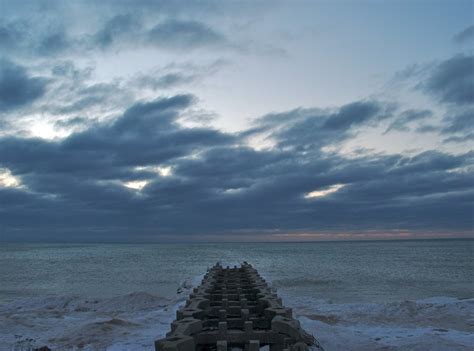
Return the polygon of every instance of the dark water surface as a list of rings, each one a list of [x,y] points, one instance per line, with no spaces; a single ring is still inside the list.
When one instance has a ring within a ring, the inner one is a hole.
[[[77,294],[85,296],[106,297],[141,291],[163,296],[173,296],[178,286],[186,279],[196,277],[217,261],[230,265],[246,260],[251,263],[286,296],[307,297],[314,299],[329,299],[335,302],[382,302],[443,296],[464,298],[473,296],[473,256],[474,240],[425,240],[419,241],[322,242],[310,243],[224,243],[200,244],[0,244],[0,302],[18,298],[50,295]]]

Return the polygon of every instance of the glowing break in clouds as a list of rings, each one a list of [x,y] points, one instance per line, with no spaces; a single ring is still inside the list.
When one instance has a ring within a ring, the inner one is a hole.
[[[168,166],[138,166],[140,167],[135,167],[135,170],[138,171],[147,171],[154,172],[163,177],[166,177],[172,175],[172,167]]]
[[[5,168],[0,168],[0,187],[11,187],[13,188],[20,187],[21,183],[19,179],[12,175],[11,171],[9,169]]]
[[[344,187],[344,184],[336,184],[322,190],[316,190],[308,193],[303,197],[308,198],[313,198],[324,197],[328,195],[336,192],[343,187]]]
[[[123,183],[125,187],[136,190],[142,190],[148,183],[148,181],[144,180],[142,181],[131,181]]]
[[[172,168],[168,166],[152,166],[150,167],[136,167],[135,170],[140,171],[146,170],[156,172],[159,176],[163,177],[167,177],[171,175],[172,173]],[[151,181],[149,180],[136,180],[138,181],[133,181],[125,182],[122,184],[126,187],[131,189],[140,191],[141,190]]]
[[[155,170],[160,176],[165,177],[170,176],[172,173],[172,168],[168,166],[169,167],[165,167],[159,166],[154,168]]]

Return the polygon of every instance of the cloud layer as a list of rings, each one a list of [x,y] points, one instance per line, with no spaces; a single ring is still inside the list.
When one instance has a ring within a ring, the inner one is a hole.
[[[242,42],[237,34],[256,21],[248,20],[225,26],[226,16],[235,17],[245,11],[230,3],[207,1],[195,3],[142,1],[92,1],[77,3],[26,1],[7,6],[0,16],[0,226],[0,240],[113,241],[244,239],[334,236],[401,234],[463,236],[472,231],[474,188],[472,142],[474,138],[474,56],[469,52],[453,54],[430,63],[415,63],[396,78],[410,83],[408,101],[418,94],[422,103],[404,104],[399,95],[376,93],[366,98],[349,98],[331,106],[295,105],[280,109],[268,108],[237,132],[211,126],[215,112],[202,101],[214,91],[216,104],[226,105],[227,101],[219,101],[222,91],[232,97],[251,85],[241,83],[240,73],[264,54],[272,74],[251,68],[246,74],[271,81],[276,74],[288,75],[288,100],[297,101],[309,86],[293,85],[294,76],[325,69],[312,61],[293,75],[278,70],[283,59],[296,66],[305,60],[291,60],[297,49],[286,51],[261,38],[273,35],[297,42],[298,33],[274,33],[262,23],[260,36]],[[471,26],[454,36],[456,42],[463,45],[473,38]],[[266,91],[258,91],[251,104],[267,106]],[[231,65],[233,71],[207,85],[203,83]],[[403,152],[389,152],[385,144],[400,142]],[[330,76],[331,80],[349,81],[341,67],[340,77]],[[125,57],[128,65],[117,64],[117,57]],[[409,147],[422,139],[427,141],[423,146]],[[369,147],[379,139],[380,149]],[[147,69],[131,69],[142,64]]]
[[[210,128],[185,128],[176,121],[192,106],[194,98],[188,94],[135,103],[114,121],[93,126],[59,141],[16,137],[0,138],[0,164],[21,182],[21,187],[0,187],[2,199],[0,217],[4,239],[33,235],[38,238],[91,240],[91,236],[105,240],[153,240],[164,236],[179,239],[179,235],[238,235],[244,233],[316,233],[320,231],[344,232],[374,230],[468,231],[471,225],[470,215],[473,196],[473,180],[467,169],[471,167],[474,154],[469,152],[455,156],[434,151],[426,152],[411,157],[399,155],[364,155],[348,158],[341,155],[321,152],[321,148],[336,143],[349,136],[354,127],[376,123],[391,116],[393,108],[381,102],[369,101],[355,102],[332,111],[312,110],[298,110],[266,116],[259,120],[256,127],[239,134],[224,133]],[[272,139],[275,147],[258,151],[248,146],[245,140],[256,135]],[[313,191],[326,189],[335,185],[343,185],[339,190],[324,197],[306,196]]]
[[[0,59],[0,112],[18,108],[30,104],[44,94],[46,89],[47,80],[39,77],[31,77],[25,68],[6,59]]]

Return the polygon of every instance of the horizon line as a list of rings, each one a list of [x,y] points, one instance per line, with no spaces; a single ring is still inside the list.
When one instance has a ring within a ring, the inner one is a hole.
[[[469,237],[446,237],[414,238],[388,238],[352,239],[339,239],[327,240],[323,239],[317,240],[259,240],[252,241],[248,240],[236,241],[228,241],[224,240],[218,241],[208,241],[204,240],[194,241],[43,241],[45,240],[39,241],[4,241],[0,240],[0,243],[5,244],[66,244],[70,245],[75,244],[273,244],[271,243],[280,244],[305,243],[325,243],[370,242],[416,241],[445,241],[468,240],[474,240],[474,236]]]

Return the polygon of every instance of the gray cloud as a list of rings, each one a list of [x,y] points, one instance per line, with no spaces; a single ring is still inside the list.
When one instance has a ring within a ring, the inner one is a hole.
[[[96,120],[92,120],[88,118],[76,116],[71,118],[65,119],[61,119],[55,122],[55,126],[58,128],[64,128],[68,129],[76,127],[89,126],[94,123],[95,123],[99,122]]]
[[[427,92],[439,98],[441,102],[465,105],[474,103],[474,56],[470,55],[458,55],[442,62],[434,68],[429,78],[422,84],[422,88]]]
[[[458,33],[453,37],[454,41],[461,44],[472,40],[473,38],[474,40],[474,25],[470,25],[472,26],[469,26],[460,32]]]
[[[434,151],[425,152],[411,157],[399,155],[368,155],[352,158],[320,152],[322,146],[337,143],[363,124],[372,124],[385,119],[390,108],[379,102],[357,102],[334,110],[302,109],[262,117],[258,126],[247,133],[235,134],[224,133],[208,128],[184,128],[176,122],[193,101],[193,96],[178,95],[135,104],[113,121],[96,125],[58,141],[16,137],[0,137],[0,167],[6,167],[23,182],[24,189],[1,188],[0,216],[4,240],[21,237],[58,239],[67,234],[66,240],[91,240],[99,232],[112,240],[134,240],[134,234],[151,241],[163,235],[198,235],[252,232],[256,235],[274,230],[281,232],[352,231],[379,229],[469,230],[473,180],[462,169],[472,166],[474,153],[452,155]],[[277,141],[277,147],[259,151],[245,145],[245,137],[270,133]],[[346,184],[337,192],[323,198],[305,198],[306,193],[326,188],[335,184]],[[123,182],[145,180],[149,183],[141,190],[127,189]],[[171,174],[165,177],[149,167],[159,166],[172,168]],[[307,148],[312,143],[317,148]]]
[[[398,117],[392,122],[390,124],[387,128],[384,133],[385,134],[393,130],[402,131],[409,131],[410,129],[408,125],[414,122],[426,119],[433,116],[432,111],[428,110],[406,110],[401,113],[399,117]]]
[[[138,74],[131,79],[130,83],[140,89],[149,88],[153,90],[172,88],[195,82],[211,76],[228,64],[225,60],[220,59],[205,65],[197,65],[189,63],[181,64],[172,64],[158,69],[154,69],[147,72]]]
[[[35,58],[44,56],[48,57],[62,54],[68,51],[75,51],[79,44],[76,38],[73,38],[68,35],[68,28],[60,23],[56,23],[54,20],[40,21],[21,19],[5,19],[0,16],[0,48],[12,56],[18,55],[18,56]]]
[[[465,135],[459,136],[452,136],[447,138],[442,141],[445,143],[461,143],[470,142],[474,141],[474,133],[470,133]]]
[[[164,162],[169,159],[182,156],[189,152],[192,148],[231,142],[232,138],[213,130],[205,129],[180,129],[175,120],[178,116],[178,111],[187,107],[192,102],[192,97],[187,95],[181,95],[166,99],[161,99],[146,103],[138,103],[128,109],[122,116],[112,123],[96,126],[82,132],[73,134],[61,142],[50,142],[39,139],[23,139],[14,137],[4,138],[0,144],[1,163],[18,173],[29,173],[39,169],[45,172],[55,171],[66,172],[78,172],[97,177],[112,177],[115,170],[124,167],[142,166],[151,164]]]
[[[381,106],[374,102],[356,102],[343,106],[338,112],[338,113],[331,116],[325,122],[323,126],[324,129],[339,130],[346,130],[353,126],[362,124],[377,117],[381,119],[388,116],[381,115]]]
[[[25,68],[14,63],[7,59],[0,59],[0,112],[22,107],[31,103],[40,97],[45,93],[48,82],[45,78],[30,76]]]
[[[103,49],[110,47],[114,44],[125,38],[131,40],[135,36],[140,35],[141,26],[137,20],[132,15],[126,14],[128,15],[118,15],[107,21],[101,29],[94,35],[92,39],[92,43],[94,46],[96,45]]]
[[[33,10],[35,4],[30,4],[32,8],[28,10],[19,6],[8,6],[18,10],[14,17],[0,16],[0,48],[12,55],[31,58],[46,57],[82,56],[91,54],[98,50],[111,50],[115,51],[140,47],[151,47],[168,50],[185,50],[189,48],[227,46],[227,40],[223,34],[209,25],[197,19],[192,20],[179,18],[180,9],[190,6],[160,7],[150,5],[150,12],[137,10],[131,6],[113,6],[109,3],[102,7],[95,3],[88,6],[82,4],[75,9],[66,4],[59,9],[55,6]],[[74,22],[78,20],[91,23],[86,32],[75,32]],[[88,17],[92,17],[100,13],[103,19],[97,23],[92,22]],[[24,11],[33,15],[25,16]],[[91,13],[92,8],[96,10]]]
[[[190,49],[225,49],[272,54],[282,53],[270,44],[251,40],[239,46],[202,14],[226,15],[217,1],[190,3],[124,0],[99,2],[91,0],[72,9],[70,4],[46,2],[40,10],[36,2],[20,2],[7,6],[15,15],[0,18],[0,49],[24,64],[28,62],[29,69],[7,60],[2,61],[0,73],[0,111],[7,117],[0,121],[0,129],[10,129],[0,139],[0,168],[6,168],[21,181],[22,188],[0,187],[0,240],[28,239],[83,240],[134,240],[136,235],[147,240],[168,236],[248,233],[342,231],[347,233],[363,230],[422,230],[467,231],[472,229],[473,180],[469,173],[473,165],[472,151],[455,155],[432,150],[409,156],[398,154],[389,155],[361,152],[356,156],[330,152],[365,128],[388,124],[387,131],[413,129],[418,132],[437,132],[447,144],[473,141],[472,120],[472,56],[460,55],[431,66],[413,66],[399,74],[398,78],[429,76],[418,86],[451,110],[438,125],[431,125],[432,112],[427,110],[407,110],[399,113],[397,105],[373,100],[364,100],[329,109],[303,108],[263,116],[251,128],[235,134],[204,127],[186,128],[179,122],[210,117],[207,112],[196,112],[193,96],[184,94],[136,102],[141,97],[162,89],[169,96],[171,89],[195,82],[214,73],[222,63],[169,65],[130,77],[107,82],[95,81],[93,67],[79,68],[67,58],[86,61],[93,56],[140,48],[151,48],[185,53]],[[29,137],[16,132],[33,113],[43,112],[46,122],[72,134],[62,139],[50,140]],[[273,146],[259,151],[246,144],[251,137],[270,140]],[[308,193],[339,184],[345,186],[326,197],[307,197]],[[144,188],[131,190],[126,183],[141,181]],[[75,32],[75,20],[80,20],[84,32]],[[171,173],[167,176],[155,167],[170,167]],[[466,42],[470,34],[469,29],[458,42]],[[51,78],[32,76],[34,70]]]
[[[445,127],[442,128],[442,133],[448,134],[449,133],[457,133],[461,132],[463,133],[470,132],[474,131],[474,109],[469,109],[453,116],[448,116],[444,118],[443,122],[445,123]]]
[[[312,149],[318,149],[330,144],[338,143],[348,139],[354,135],[360,126],[376,125],[381,121],[392,116],[395,105],[372,101],[359,101],[342,106],[335,111],[331,111],[312,109],[301,109],[295,110],[285,113],[267,115],[260,119],[255,129],[246,132],[242,136],[247,136],[255,134],[267,134],[267,137],[276,141],[278,146],[283,148],[292,147],[302,151]]]
[[[224,36],[218,33],[208,26],[196,21],[169,20],[156,25],[148,31],[147,35],[149,43],[160,47],[165,47],[185,49],[194,48],[202,46],[214,46],[218,44],[225,44],[226,40]]]

